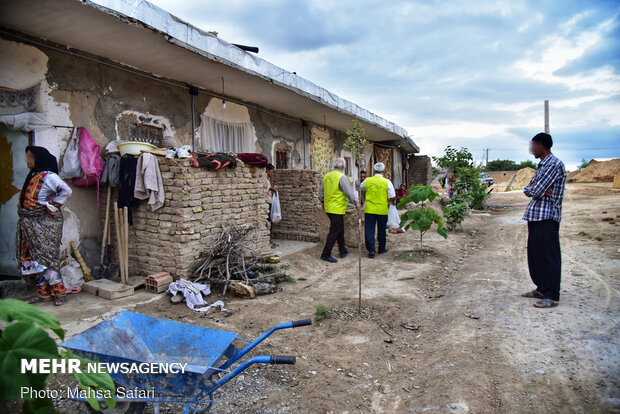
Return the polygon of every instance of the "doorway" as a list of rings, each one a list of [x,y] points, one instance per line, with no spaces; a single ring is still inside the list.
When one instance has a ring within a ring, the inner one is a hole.
[[[28,133],[10,130],[0,124],[0,277],[7,276],[19,276],[15,257],[15,237],[17,225],[17,207],[21,187],[28,173],[28,168],[25,161],[25,148],[29,145],[30,137]]]

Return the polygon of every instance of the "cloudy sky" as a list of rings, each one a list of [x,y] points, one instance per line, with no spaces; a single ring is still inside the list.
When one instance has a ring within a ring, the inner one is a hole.
[[[437,155],[448,145],[468,147],[476,159],[482,159],[484,148],[490,148],[489,159],[531,160],[526,144],[534,134],[543,130],[543,101],[550,100],[551,133],[555,140],[554,151],[572,169],[584,158],[620,157],[620,4],[617,0],[605,1],[542,0],[532,1],[378,1],[356,0],[325,1],[309,0],[259,0],[201,1],[151,0],[156,5],[203,29],[218,31],[220,37],[230,42],[258,46],[260,57],[297,74],[404,127],[426,154]]]

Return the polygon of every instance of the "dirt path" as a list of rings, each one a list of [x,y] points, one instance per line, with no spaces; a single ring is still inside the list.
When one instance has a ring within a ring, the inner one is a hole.
[[[496,194],[490,203],[503,206],[475,214],[464,223],[465,232],[452,233],[446,241],[435,235],[428,235],[425,242],[442,253],[421,263],[396,259],[397,254],[412,250],[418,237],[413,233],[388,236],[389,253],[372,260],[363,258],[364,282],[363,306],[374,309],[367,320],[345,314],[357,304],[357,254],[331,265],[318,260],[319,246],[287,257],[290,272],[298,281],[284,286],[284,291],[250,301],[226,297],[231,316],[196,314],[182,305],[172,306],[164,299],[137,306],[136,311],[211,327],[239,332],[243,337],[253,337],[278,322],[310,317],[318,305],[341,310],[340,317],[324,320],[318,325],[275,333],[259,350],[264,354],[290,354],[299,356],[297,366],[255,367],[219,392],[213,412],[314,413],[374,412],[393,413],[587,413],[620,412],[619,298],[620,280],[619,222],[620,194],[599,187],[572,185],[568,188],[561,237],[564,264],[561,306],[553,310],[534,309],[531,300],[520,298],[518,294],[531,288],[525,255],[526,225],[521,219],[527,198],[518,193]],[[164,412],[176,412],[178,408],[164,407]]]

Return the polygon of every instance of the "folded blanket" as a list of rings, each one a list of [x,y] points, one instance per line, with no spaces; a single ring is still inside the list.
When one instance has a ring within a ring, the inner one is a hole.
[[[265,155],[258,153],[241,153],[236,156],[246,164],[259,167],[266,167],[268,163],[268,159]]]

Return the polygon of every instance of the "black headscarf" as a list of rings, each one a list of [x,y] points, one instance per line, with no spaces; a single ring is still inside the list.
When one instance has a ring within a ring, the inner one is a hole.
[[[27,176],[23,185],[20,197],[20,203],[19,205],[23,207],[23,200],[30,181],[37,172],[48,171],[58,173],[58,166],[56,157],[51,154],[46,148],[38,146],[27,146],[25,152],[31,152],[34,157],[35,166],[30,171]]]

